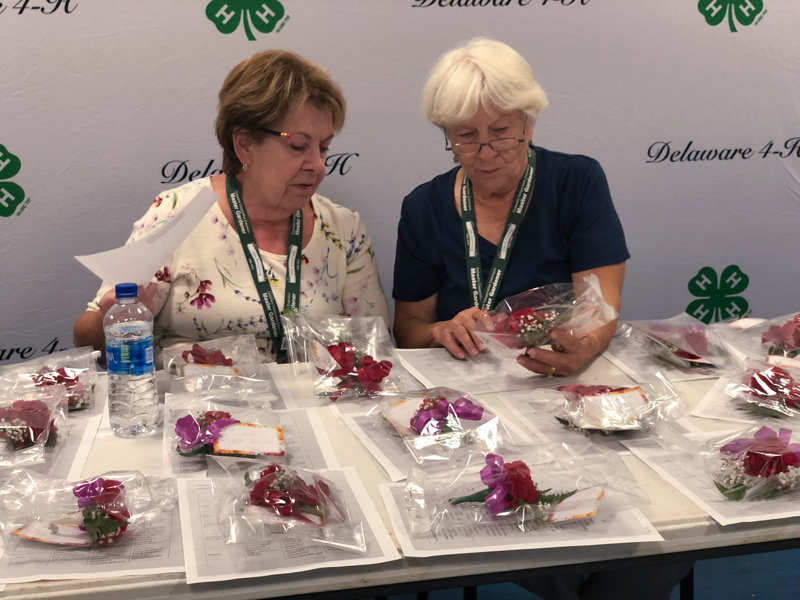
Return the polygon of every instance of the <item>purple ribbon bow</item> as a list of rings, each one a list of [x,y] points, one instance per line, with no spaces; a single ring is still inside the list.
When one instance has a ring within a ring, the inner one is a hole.
[[[94,503],[94,499],[106,490],[106,485],[115,486],[121,489],[124,487],[121,482],[113,480],[106,481],[101,476],[94,479],[84,481],[75,486],[72,491],[77,500],[79,508],[84,508]]]
[[[506,497],[510,490],[511,485],[504,467],[504,461],[502,457],[491,453],[486,456],[486,465],[480,472],[481,481],[488,487],[494,490],[486,497],[485,502],[488,512],[493,515],[498,514],[504,510],[506,505]]]
[[[236,419],[228,418],[219,419],[210,424],[204,431],[194,415],[186,415],[176,421],[175,432],[180,438],[178,445],[182,452],[188,452],[202,445],[211,444],[220,437],[223,429],[240,421]]]
[[[724,454],[737,454],[747,449],[757,441],[769,437],[776,437],[782,442],[787,445],[787,452],[796,452],[800,457],[800,443],[788,444],[791,439],[792,431],[788,429],[782,428],[777,433],[771,428],[764,426],[755,433],[753,438],[740,438],[732,441],[724,445],[719,451]]]
[[[483,415],[484,409],[466,398],[462,397],[451,403],[445,400],[440,400],[435,408],[427,410],[418,411],[415,415],[412,422],[412,428],[424,435],[434,435],[440,433],[442,428],[443,422],[448,414],[452,414],[461,419],[468,420],[480,420]]]

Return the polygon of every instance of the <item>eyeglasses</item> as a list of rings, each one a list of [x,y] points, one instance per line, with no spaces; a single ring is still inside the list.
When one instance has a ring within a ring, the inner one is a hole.
[[[258,131],[268,134],[288,139],[292,137],[292,134],[284,132],[281,132],[274,130],[266,128],[259,128]]]
[[[446,142],[446,150],[451,150],[455,156],[468,156],[478,154],[481,150],[483,146],[488,146],[496,152],[501,152],[516,149],[520,144],[526,141],[522,138],[510,137],[508,138],[501,138],[482,143],[478,142],[471,142],[450,144],[449,139]]]

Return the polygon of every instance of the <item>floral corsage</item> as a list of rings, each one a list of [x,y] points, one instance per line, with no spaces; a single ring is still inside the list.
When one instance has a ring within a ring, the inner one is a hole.
[[[46,447],[52,447],[56,445],[58,440],[58,435],[50,405],[40,400],[15,400],[10,406],[0,407],[0,438],[7,439],[14,451],[27,449],[41,443]]]
[[[496,454],[487,454],[486,459],[486,466],[480,470],[480,480],[487,488],[474,493],[449,500],[451,505],[466,503],[484,503],[487,512],[491,515],[500,515],[511,511],[522,510],[524,514],[523,520],[531,524],[546,522],[551,519],[552,511],[556,504],[574,495],[578,490],[556,493],[551,493],[551,489],[539,490],[533,481],[528,467],[524,461],[516,461],[505,463],[502,457]]]
[[[231,413],[215,410],[205,410],[198,415],[188,414],[175,421],[175,433],[178,439],[176,450],[181,456],[188,457],[204,454],[226,455],[244,457],[271,456],[285,456],[283,430],[281,426],[244,423],[232,417]]]
[[[67,392],[68,412],[78,411],[90,407],[93,403],[95,388],[94,381],[84,383],[82,375],[90,373],[87,369],[81,369],[66,367],[61,367],[54,369],[43,367],[40,371],[32,376],[32,380],[36,386],[43,387],[62,384]]]
[[[711,475],[718,490],[729,500],[746,500],[770,498],[794,489],[800,479],[800,443],[790,443],[793,435],[791,430],[782,428],[777,432],[769,427],[763,426],[756,431],[752,438],[737,438],[721,446],[713,459],[711,467]]]
[[[330,400],[334,402],[346,394],[354,394],[358,397],[368,398],[380,394],[383,390],[381,383],[391,372],[393,365],[389,360],[377,360],[369,354],[357,352],[351,344],[343,342],[326,346],[327,352],[333,361],[328,368],[317,366],[317,371],[324,376],[339,380],[335,385],[335,389],[326,394]]]

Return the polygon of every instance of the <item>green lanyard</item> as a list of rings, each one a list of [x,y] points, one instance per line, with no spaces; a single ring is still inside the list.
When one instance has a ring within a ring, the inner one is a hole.
[[[461,211],[465,252],[468,271],[468,278],[472,305],[483,310],[489,310],[494,306],[498,290],[506,269],[518,231],[533,192],[535,181],[536,159],[535,151],[531,151],[525,172],[518,186],[514,202],[507,219],[504,231],[494,258],[488,282],[484,290],[482,283],[481,266],[477,227],[471,183],[465,172],[462,179],[461,194]]]
[[[263,308],[273,345],[277,352],[280,348],[283,331],[280,319],[280,311],[271,289],[271,284],[269,280],[255,240],[245,206],[242,200],[237,181],[234,176],[230,175],[226,179],[226,191],[235,226],[237,231]],[[284,311],[293,311],[299,308],[299,300],[302,246],[303,216],[302,209],[291,215],[287,254],[287,267],[284,302]]]

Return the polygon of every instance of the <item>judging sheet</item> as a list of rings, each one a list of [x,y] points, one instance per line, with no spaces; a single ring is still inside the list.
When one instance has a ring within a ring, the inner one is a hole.
[[[274,411],[283,429],[284,439],[285,457],[277,457],[276,460],[299,468],[310,469],[336,468],[339,466],[334,450],[318,412],[311,409],[298,409],[294,410]],[[207,464],[206,455],[191,457],[181,457],[175,449],[175,443],[168,434],[174,430],[174,420],[167,415],[162,441],[163,463],[163,475],[167,477],[183,475],[205,476]],[[165,413],[171,412],[165,409]]]
[[[539,387],[547,387],[555,384],[554,380],[528,371],[513,361],[501,361],[488,352],[463,360],[456,359],[444,348],[399,350],[398,353],[406,369],[427,388],[445,386],[457,390],[467,391],[472,394],[491,393]],[[568,382],[569,378],[562,378],[558,381]]]
[[[343,492],[348,507],[354,519],[362,521],[367,551],[363,553],[340,549],[288,536],[276,536],[274,541],[240,544],[226,544],[223,533],[217,522],[214,506],[213,487],[211,479],[178,479],[178,486],[186,563],[186,576],[189,584],[308,571],[313,569],[374,564],[401,559],[375,508],[368,499],[367,493],[353,468],[347,468],[341,471],[326,471],[321,474],[337,483]]]
[[[60,546],[22,539],[10,541],[0,561],[0,583],[16,583],[60,579],[94,579],[136,575],[184,572],[184,560],[178,511],[176,507],[150,519],[141,529],[130,533],[127,542],[115,547],[76,547]]]
[[[629,509],[607,517],[598,516],[574,522],[548,526],[529,532],[523,532],[512,522],[501,524],[486,524],[455,528],[448,527],[440,530],[438,534],[428,533],[420,537],[412,537],[404,497],[404,486],[400,484],[382,484],[380,488],[393,528],[404,555],[410,557],[422,557],[529,549],[584,546],[662,541],[662,537],[638,509]]]
[[[755,423],[765,417],[749,413],[738,406],[736,400],[728,395],[723,391],[731,381],[728,377],[721,377],[702,398],[690,414],[695,417],[728,421],[739,423]]]
[[[800,489],[767,500],[745,501],[730,501],[717,490],[711,477],[705,470],[697,457],[679,449],[663,447],[656,439],[632,440],[623,442],[634,454],[720,524],[724,526],[739,523],[765,521],[800,516]],[[720,435],[718,434],[693,435],[689,437],[696,440]]]

